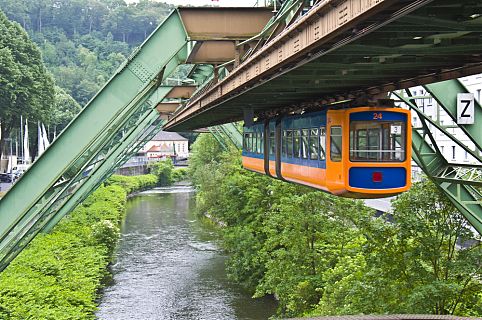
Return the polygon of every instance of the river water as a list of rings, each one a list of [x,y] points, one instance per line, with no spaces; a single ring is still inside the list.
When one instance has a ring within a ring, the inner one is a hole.
[[[112,267],[113,277],[112,284],[105,288],[97,314],[98,318],[108,320],[143,319],[266,319],[275,313],[275,302],[270,299],[251,299],[250,294],[228,280],[224,267],[226,257],[217,244],[215,230],[197,219],[194,212],[194,195],[190,187],[179,186],[170,188],[161,188],[141,193],[128,201],[126,217],[121,229],[122,233],[115,262]]]

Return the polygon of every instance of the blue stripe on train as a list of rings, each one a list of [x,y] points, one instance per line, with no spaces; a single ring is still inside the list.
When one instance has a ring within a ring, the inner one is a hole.
[[[379,168],[375,167],[353,167],[349,169],[349,185],[352,187],[370,189],[385,189],[400,188],[406,185],[406,168],[386,167]],[[376,172],[381,173],[382,178],[382,182],[373,182],[373,174]]]
[[[308,166],[310,167],[326,169],[326,161],[324,160],[320,161],[318,160],[314,160],[298,158],[292,158],[282,157],[281,162],[282,160],[282,163],[294,164],[304,166]],[[243,150],[242,152],[242,156],[254,158],[263,160],[264,159],[264,155],[250,152],[247,152]],[[275,157],[271,156],[269,158],[270,161],[275,161]]]

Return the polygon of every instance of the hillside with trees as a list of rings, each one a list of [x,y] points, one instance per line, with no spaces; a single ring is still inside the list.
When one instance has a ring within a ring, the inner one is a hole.
[[[37,123],[44,123],[47,127],[50,140],[62,130],[91,98],[95,95],[135,47],[143,41],[167,15],[172,8],[170,5],[144,0],[130,6],[122,0],[0,0],[0,47],[0,98],[2,105],[0,116],[2,124],[2,138],[0,142],[0,152],[5,151],[3,139],[11,137],[20,142],[20,117],[29,122],[30,141],[31,149],[35,156]]]
[[[44,63],[52,74],[55,82],[76,100],[82,106],[86,104],[100,88],[113,74],[118,67],[126,58],[135,46],[139,45],[157,26],[167,15],[172,7],[166,4],[145,0],[129,5],[124,0],[0,0],[0,8],[10,19],[19,23],[27,32],[41,50]]]
[[[3,147],[5,139],[11,136],[12,132],[19,127],[21,116],[34,121],[50,122],[53,109],[56,99],[56,92],[53,79],[47,71],[42,62],[40,51],[28,36],[21,26],[8,20],[4,14],[0,11],[0,118],[1,128],[0,151],[5,149]],[[57,88],[59,96],[63,94],[62,89]]]

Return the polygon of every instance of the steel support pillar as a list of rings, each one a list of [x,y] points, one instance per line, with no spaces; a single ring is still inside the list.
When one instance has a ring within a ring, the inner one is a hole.
[[[155,108],[148,100],[155,92],[162,80],[168,76],[178,64],[183,63],[187,57],[186,34],[178,12],[174,11],[153,33],[117,72],[76,118],[5,196],[0,202],[0,269],[4,267],[32,238],[31,234],[35,234],[54,217],[48,210],[57,210],[67,202],[89,176],[91,171],[105,162],[111,149],[121,143],[123,135],[149,110]]]
[[[471,150],[451,134],[438,122],[427,116],[415,101],[419,97],[412,97],[410,91],[406,89],[406,95],[399,93],[393,93],[412,110],[416,112],[423,126],[412,128],[412,151],[413,159],[424,172],[447,196],[454,205],[466,218],[477,231],[482,235],[482,194],[474,187],[482,187],[482,165],[465,165],[450,163],[445,159],[429,126],[442,132],[454,142],[480,161],[480,144],[482,140],[482,135],[476,137],[473,132],[479,129],[460,127],[476,146],[476,150]],[[452,117],[456,111],[453,101],[459,92],[466,92],[465,88],[457,81],[446,81],[427,86],[427,90],[439,103],[442,108]]]

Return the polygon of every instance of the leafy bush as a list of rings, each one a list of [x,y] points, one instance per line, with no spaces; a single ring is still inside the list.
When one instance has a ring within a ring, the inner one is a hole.
[[[113,176],[106,184],[107,186],[99,188],[53,229],[51,233],[38,235],[29,245],[0,275],[0,319],[95,319],[96,301],[98,291],[101,287],[116,244],[119,237],[119,227],[125,208],[127,193],[155,186],[158,177],[152,175],[132,177]]]
[[[153,174],[146,174],[148,175],[134,176],[130,176],[114,175],[109,178],[105,183],[107,185],[116,185],[120,186],[125,189],[129,193],[136,191],[143,190],[155,187],[158,182],[158,177]]]
[[[188,178],[188,170],[184,168],[179,168],[172,171],[172,178],[173,182],[177,182],[185,180]]]
[[[482,270],[479,265],[482,260],[482,246],[480,237],[476,238],[467,221],[435,186],[427,181],[414,184],[411,190],[399,196],[393,203],[393,211],[390,216],[374,217],[374,212],[359,201],[332,196],[306,187],[286,183],[244,170],[241,166],[239,152],[235,150],[222,151],[210,135],[201,135],[194,144],[189,168],[192,180],[198,191],[196,195],[197,209],[222,225],[223,244],[229,255],[227,270],[230,277],[253,291],[255,297],[274,295],[279,299],[279,315],[285,317],[354,314],[424,313],[482,316]]]
[[[172,184],[174,180],[173,181],[173,176],[174,166],[171,159],[169,158],[163,161],[160,161],[150,165],[151,173],[157,176],[158,180],[158,185],[161,186],[168,186]]]

